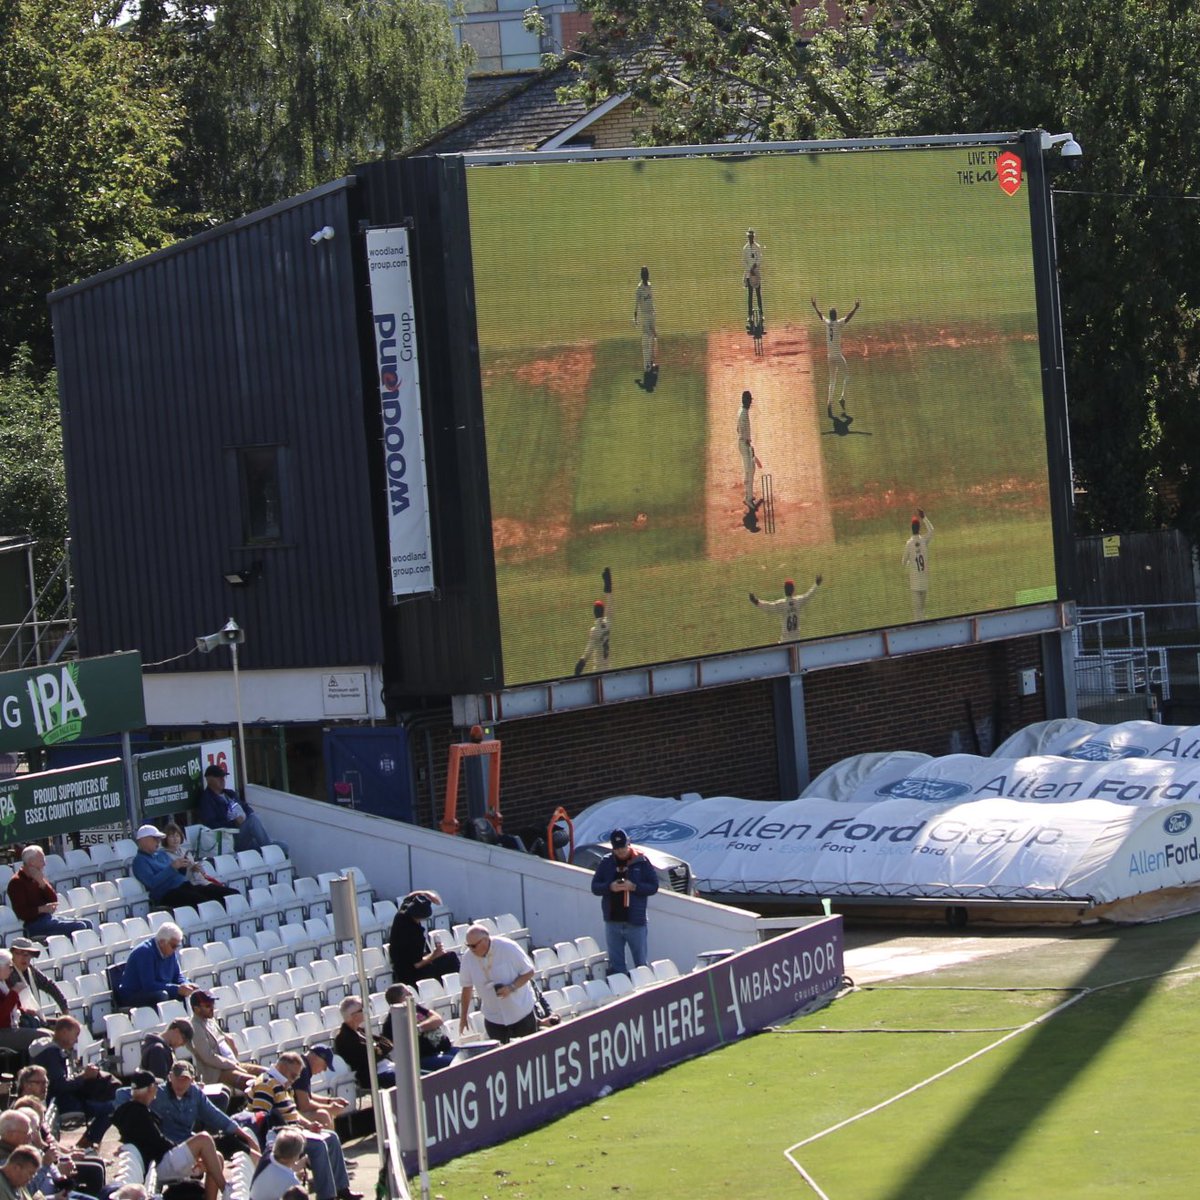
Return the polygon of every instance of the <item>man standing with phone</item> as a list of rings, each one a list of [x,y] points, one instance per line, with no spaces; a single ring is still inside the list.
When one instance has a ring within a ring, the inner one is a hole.
[[[629,947],[635,966],[648,965],[647,901],[659,888],[658,876],[649,860],[632,845],[625,830],[619,828],[612,831],[610,839],[612,851],[601,860],[594,873],[591,891],[601,897],[610,973],[627,973],[625,947]]]

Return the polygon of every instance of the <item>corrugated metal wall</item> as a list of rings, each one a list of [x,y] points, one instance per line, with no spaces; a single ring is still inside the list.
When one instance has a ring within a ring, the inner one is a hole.
[[[379,553],[373,519],[355,293],[355,271],[348,181],[339,181],[65,290],[52,296],[83,654],[138,648],[148,663],[182,653],[232,615],[247,629],[242,664],[251,669],[380,662],[382,658]],[[237,447],[274,443],[283,447],[283,539],[278,546],[244,547]],[[260,561],[262,575],[247,586],[233,587],[222,576]],[[228,669],[224,656],[190,656],[177,669]],[[313,246],[310,235],[327,224],[337,236]]]

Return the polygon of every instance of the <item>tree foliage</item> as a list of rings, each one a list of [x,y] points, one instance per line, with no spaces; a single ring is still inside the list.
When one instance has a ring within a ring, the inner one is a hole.
[[[1047,128],[1072,130],[1086,149],[1083,172],[1057,181],[1056,211],[1079,529],[1083,531],[1148,528],[1168,520],[1200,539],[1200,204],[1182,197],[1200,195],[1200,163],[1194,133],[1200,114],[1200,8],[1186,0],[888,0],[844,3],[844,19],[830,23],[822,6],[800,8],[779,0],[583,0],[595,30],[585,41],[575,93],[592,100],[627,91],[646,115],[648,141],[701,144],[738,136],[765,139],[874,136]]]
[[[38,554],[43,564],[58,559],[68,528],[61,427],[55,374],[42,372],[34,363],[28,347],[18,347],[8,372],[0,375],[0,514],[4,514],[0,533],[7,535],[29,534],[40,541]]]
[[[470,50],[456,45],[446,4],[438,0],[222,0],[214,5],[155,2],[138,13],[137,35],[167,62],[188,114],[182,151],[176,163],[179,204],[190,211],[223,219],[237,216],[345,174],[356,162],[401,152],[460,114]]]
[[[180,110],[143,49],[113,28],[114,10],[85,0],[0,0],[0,206],[5,226],[0,242],[0,360],[7,363],[20,343],[30,344],[33,364],[49,366],[51,342],[44,295],[51,290],[157,248],[170,240],[174,213],[161,199],[180,121]]]

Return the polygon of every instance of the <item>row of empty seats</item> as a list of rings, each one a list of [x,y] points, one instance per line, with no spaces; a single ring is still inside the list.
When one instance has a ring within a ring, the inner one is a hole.
[[[543,995],[551,1010],[565,1020],[614,1002],[641,990],[679,977],[680,971],[671,959],[660,959],[647,966],[635,966],[629,975],[614,973],[604,978],[594,978],[567,985],[561,989],[546,990]]]

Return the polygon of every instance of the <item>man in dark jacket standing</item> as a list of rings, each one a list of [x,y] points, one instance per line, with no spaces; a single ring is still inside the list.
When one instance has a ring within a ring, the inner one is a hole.
[[[627,973],[625,950],[627,946],[636,966],[648,965],[647,901],[659,888],[657,874],[647,858],[631,845],[626,830],[613,829],[610,840],[612,851],[601,860],[594,873],[591,890],[601,898],[610,973]]]

